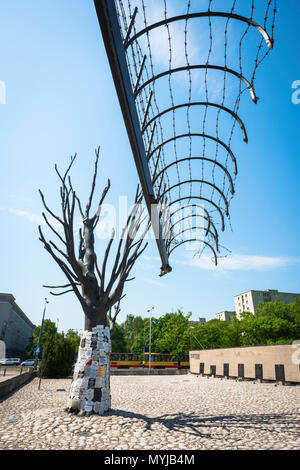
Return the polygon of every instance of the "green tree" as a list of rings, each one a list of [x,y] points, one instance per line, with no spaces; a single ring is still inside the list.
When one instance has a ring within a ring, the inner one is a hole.
[[[42,334],[41,343],[43,345],[50,339],[54,337],[57,333],[57,329],[56,324],[49,319],[45,319],[44,321]],[[34,358],[35,354],[35,350],[38,344],[41,326],[37,326],[34,331],[33,336],[30,343],[29,344],[26,351],[26,358]],[[41,359],[42,352],[41,350],[39,356]]]
[[[140,316],[135,316],[131,314],[127,316],[125,321],[122,325],[124,331],[126,346],[126,351],[129,352],[133,352],[132,350],[135,339],[143,330],[144,332],[144,321],[142,317]]]
[[[191,313],[185,315],[179,310],[175,313],[167,313],[159,319],[159,324],[155,326],[159,331],[158,337],[155,340],[155,344],[161,353],[169,353],[174,359],[179,360],[189,353],[190,345],[190,341],[189,320],[191,316]]]
[[[114,353],[123,352],[127,352],[126,348],[126,344],[124,328],[120,325],[116,323],[115,323],[113,331],[111,335],[111,344],[112,352]]]
[[[39,372],[44,377],[52,378],[65,377],[69,376],[71,374],[73,365],[77,354],[78,346],[70,333],[68,338],[64,333],[59,333],[54,336],[49,336],[44,344],[45,350],[45,356],[40,365]]]
[[[300,338],[300,301],[289,304],[285,304],[280,302],[269,302],[264,304],[260,304],[255,314],[254,315],[248,312],[244,312],[240,323],[240,327],[242,334],[242,343],[246,346],[272,344],[278,344],[291,343],[295,340]]]
[[[69,339],[72,344],[73,344],[75,349],[78,350],[80,342],[80,336],[76,330],[70,329],[69,329],[66,334],[65,337],[68,341]]]
[[[214,319],[209,321],[204,325],[200,324],[194,325],[191,330],[191,349],[210,349],[230,347],[237,347],[241,346],[241,339],[240,322],[234,318],[231,325],[227,322]]]

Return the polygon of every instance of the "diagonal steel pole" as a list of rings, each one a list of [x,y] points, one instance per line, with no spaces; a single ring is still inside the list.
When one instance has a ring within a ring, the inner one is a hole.
[[[119,101],[133,154],[142,189],[148,212],[151,219],[152,226],[159,252],[162,263],[161,270],[161,276],[171,271],[164,239],[162,237],[162,228],[147,159],[141,131],[132,87],[128,70],[123,42],[121,35],[116,8],[114,0],[94,0],[96,10],[106,51]]]

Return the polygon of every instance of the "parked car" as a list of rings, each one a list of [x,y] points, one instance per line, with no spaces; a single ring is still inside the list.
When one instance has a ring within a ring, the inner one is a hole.
[[[0,361],[0,365],[4,366],[13,365],[17,366],[21,364],[21,359],[19,358],[5,358],[7,359],[3,359]]]
[[[35,360],[33,359],[29,359],[24,361],[20,364],[23,366],[34,366],[35,362]]]

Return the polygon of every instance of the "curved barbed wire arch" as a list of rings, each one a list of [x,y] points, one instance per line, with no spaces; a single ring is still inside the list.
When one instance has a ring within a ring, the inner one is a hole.
[[[159,203],[165,196],[168,193],[174,189],[180,186],[191,183],[197,183],[206,184],[210,186],[218,192],[221,196],[224,202],[225,206],[225,212],[228,217],[229,213],[229,206],[228,201],[223,192],[223,191],[214,184],[208,181],[204,180],[194,179],[190,179],[192,180],[186,180],[175,184],[165,189],[159,196],[157,202]]]
[[[157,174],[153,180],[153,184],[155,184],[158,178],[162,176],[167,170],[173,166],[186,161],[193,161],[197,160],[204,161],[212,163],[217,166],[218,166],[223,170],[227,177],[230,185],[232,195],[235,192],[232,178],[229,172],[224,165],[217,161],[206,157],[185,157],[172,162],[166,166]],[[236,167],[235,169],[235,174],[237,174]]]
[[[184,240],[178,243],[169,250],[168,253],[169,255],[177,248],[182,245],[186,243],[197,242],[203,243],[209,247],[210,248],[214,255],[215,264],[217,267],[217,255],[215,250],[211,244],[204,240],[197,238],[192,238],[190,239]]]
[[[236,0],[227,1],[223,11],[213,11],[214,0],[203,0],[201,8],[190,0],[183,0],[175,5],[169,0],[161,0],[154,17],[150,9],[153,5],[151,0],[94,0],[95,4],[102,5],[97,11],[123,115],[149,214],[151,204],[159,207],[154,228],[162,264],[162,274],[171,271],[168,260],[171,250],[164,256],[172,234],[163,238],[158,234],[163,233],[161,225],[167,216],[161,208],[163,203],[170,211],[175,203],[192,211],[195,204],[189,204],[194,200],[205,203],[209,209],[205,214],[208,225],[219,239],[218,228],[225,231],[225,216],[229,217],[229,207],[234,193],[238,162],[235,148],[235,129],[241,130],[243,141],[248,143],[248,135],[239,111],[242,100],[249,92],[253,102],[257,102],[255,79],[258,68],[273,48],[275,21],[277,6],[277,0],[259,0],[247,0],[242,5]],[[161,46],[157,38],[163,27],[168,37]],[[194,26],[201,26],[201,52],[198,44]],[[199,194],[195,194],[193,183],[199,183]],[[170,217],[171,227],[174,231],[174,210]],[[178,188],[178,196],[172,200],[174,188]],[[201,60],[193,51],[198,49],[201,53]],[[197,140],[202,139],[200,153]],[[234,60],[229,62],[230,54],[234,54]],[[194,216],[186,214],[188,220]],[[178,32],[181,27],[179,36],[173,37]],[[209,113],[214,108],[216,113]],[[211,194],[206,190],[211,187]],[[192,165],[196,160],[200,163]],[[116,37],[119,30],[120,38]]]
[[[242,74],[234,70],[227,67],[223,67],[218,65],[208,64],[199,64],[195,65],[191,65],[179,67],[173,68],[175,69],[170,69],[153,76],[146,81],[139,87],[133,92],[136,99],[140,93],[149,85],[154,82],[166,76],[181,72],[195,70],[202,70],[200,69],[211,70],[222,71],[233,75],[243,82],[248,90],[249,90],[252,101],[256,104],[259,98],[257,97],[255,92],[254,87]]]
[[[172,243],[172,242],[182,234],[188,231],[197,230],[204,230],[214,238],[216,246],[216,251],[219,252],[218,240],[218,236],[209,230],[208,230],[204,227],[199,226],[195,225],[197,226],[193,226],[183,229],[175,234],[176,235],[172,235],[167,244],[167,249]]]
[[[152,158],[153,155],[163,147],[168,144],[177,140],[185,138],[196,137],[200,137],[204,139],[208,139],[213,141],[222,146],[227,152],[230,156],[232,160],[235,170],[236,174],[237,172],[237,163],[236,158],[233,153],[231,149],[222,141],[218,138],[207,134],[201,133],[184,133],[186,134],[182,134],[174,136],[162,142],[151,151],[149,151],[147,155],[148,161]]]
[[[225,218],[221,208],[220,208],[218,204],[211,200],[202,196],[198,195],[191,195],[189,196],[184,196],[170,202],[168,207],[170,208],[172,205],[182,201],[187,200],[195,199],[204,201],[212,205],[219,214],[221,219],[221,228],[223,232],[225,229]]]
[[[208,235],[210,227],[213,227],[216,238],[218,239],[218,233],[215,226],[213,222],[211,222],[211,219],[206,216],[205,216],[202,214],[192,214],[194,213],[186,215],[186,216],[179,219],[174,223],[171,225],[169,229],[169,230],[171,234],[175,226],[190,218],[195,217],[195,218],[200,217],[207,221],[208,222],[208,226],[205,228],[204,228],[206,231],[206,235]],[[168,240],[167,245],[169,241],[170,240]]]
[[[192,102],[190,103],[183,103],[169,108],[164,110],[152,118],[146,123],[142,127],[142,133],[144,133],[148,126],[164,115],[170,112],[186,107],[190,108],[194,106],[198,106],[213,107],[220,109],[230,114],[238,123],[241,129],[243,136],[244,143],[248,143],[248,138],[245,126],[243,122],[237,114],[233,111],[226,107],[216,103],[206,102]]]
[[[169,230],[171,231],[172,229],[177,223],[193,216],[198,217],[200,216],[208,222],[208,230],[212,226],[214,230],[217,237],[218,237],[218,233],[215,225],[207,209],[201,204],[191,203],[193,204],[188,204],[183,207],[181,206],[177,209],[171,213],[169,214],[170,226]],[[205,214],[206,215],[195,213],[193,213],[189,214],[173,223],[172,220],[176,214],[180,211],[186,210],[188,207],[195,208],[197,211],[197,208],[201,208],[201,209]]]
[[[157,22],[140,31],[130,38],[124,41],[124,46],[126,50],[134,41],[135,41],[141,36],[148,33],[152,30],[170,23],[185,20],[185,21],[196,18],[215,17],[234,19],[244,22],[251,26],[255,27],[263,37],[269,49],[272,49],[274,41],[262,27],[257,23],[250,19],[243,16],[232,13],[222,12],[209,11],[205,12],[190,13],[184,15],[180,15]]]

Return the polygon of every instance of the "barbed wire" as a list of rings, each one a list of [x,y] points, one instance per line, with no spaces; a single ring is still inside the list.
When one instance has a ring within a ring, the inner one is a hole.
[[[257,70],[270,52],[273,44],[277,4],[277,0],[260,0],[258,8],[256,0],[243,0],[243,7],[249,4],[250,15],[246,17],[239,13],[240,0],[229,0],[224,11],[214,11],[215,0],[207,0],[207,10],[193,11],[195,4],[190,0],[182,0],[182,13],[173,14],[175,3],[165,0],[159,4],[161,9],[158,21],[152,22],[154,4],[149,0],[115,0],[123,39],[129,34],[128,43],[124,44],[128,68],[136,102],[145,147],[157,201],[170,207],[174,202],[184,209],[187,200],[189,205],[194,198],[207,207],[207,223],[224,229],[225,215],[231,228],[229,208],[233,195],[237,174],[236,161],[233,151],[235,131],[238,122],[242,129],[244,141],[247,141],[247,135],[238,115],[243,96],[249,90],[253,102],[258,101],[254,89]],[[199,18],[207,18],[206,37],[201,36],[203,29],[197,33],[206,47],[206,61],[195,65],[189,49],[191,43],[194,58],[195,41],[191,23],[197,19],[206,23]],[[158,56],[157,45],[151,36],[163,27],[166,40],[162,38],[159,47],[166,52],[166,67],[162,72],[160,68],[164,63]],[[175,241],[174,232],[166,234],[168,253],[184,242],[180,235]],[[179,90],[182,85],[176,75],[185,71],[187,75],[187,101],[183,101],[182,94]],[[194,230],[196,213],[192,205],[191,212],[185,218],[189,219],[186,229]],[[200,113],[191,113],[194,108],[203,112],[201,128],[193,129],[196,114],[196,124]],[[172,29],[183,20],[182,45],[178,47],[178,29]],[[216,240],[208,229],[204,239],[216,247]],[[255,20],[257,10],[263,13],[263,24],[258,26]],[[256,27],[257,40],[252,37],[247,43],[249,51],[245,49],[247,37]],[[249,54],[256,45],[253,67]],[[200,86],[194,73],[203,74]],[[236,66],[230,66],[230,61],[234,59],[237,50]],[[238,30],[237,24],[246,24],[242,31]],[[229,111],[233,120],[232,125],[228,124]],[[203,90],[204,99],[196,100]],[[185,117],[178,114],[186,107]],[[199,152],[199,137],[202,143],[202,152]],[[177,59],[185,56],[179,67]],[[234,87],[233,82],[237,77],[239,85]],[[246,76],[252,67],[251,78]],[[212,61],[213,53],[219,59]],[[215,117],[211,117],[211,111],[216,111]],[[167,94],[170,104],[166,108]],[[223,79],[218,78],[223,70]],[[162,80],[167,77],[167,86]],[[220,26],[223,19],[223,33]],[[211,134],[208,128],[215,128]],[[227,133],[227,138],[222,137]]]

